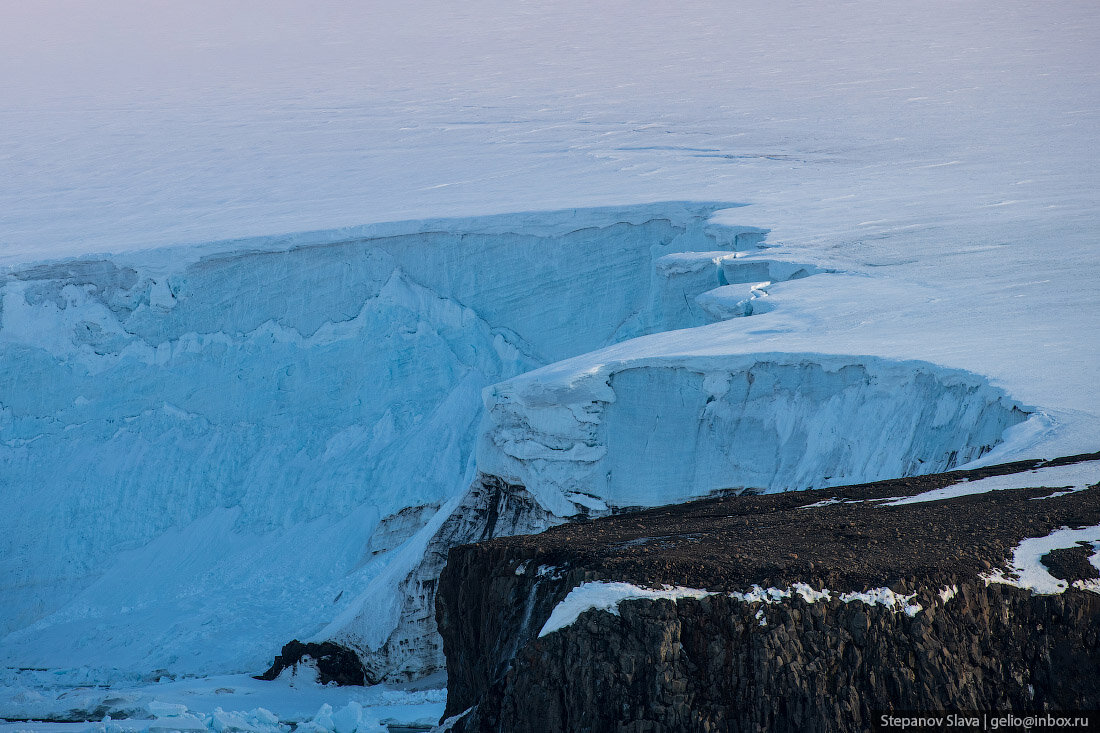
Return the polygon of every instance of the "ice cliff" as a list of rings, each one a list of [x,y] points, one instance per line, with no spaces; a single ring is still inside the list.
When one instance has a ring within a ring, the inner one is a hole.
[[[568,494],[581,490],[616,506],[658,506],[723,489],[793,490],[947,470],[982,456],[999,442],[1004,429],[1021,421],[1026,414],[976,376],[919,362],[893,362],[867,357],[856,359],[810,354],[772,354],[671,359],[645,356],[641,356],[581,370],[556,364],[489,388],[478,456],[479,469],[518,482],[559,513],[568,512]]]
[[[718,320],[767,312],[770,283],[830,275],[825,268],[772,256],[760,229],[714,225],[710,215],[731,204],[668,204],[420,222],[43,263],[10,269],[0,284],[0,539],[0,664],[21,667],[93,667],[99,676],[260,671],[290,638],[336,638],[359,650],[375,678],[412,678],[441,665],[431,612],[436,575],[450,543],[540,529],[582,511],[671,502],[723,488],[789,489],[942,470],[978,457],[1027,416],[1020,406],[976,375],[924,363],[806,354],[688,357],[651,356],[645,335],[679,328],[701,340]]]

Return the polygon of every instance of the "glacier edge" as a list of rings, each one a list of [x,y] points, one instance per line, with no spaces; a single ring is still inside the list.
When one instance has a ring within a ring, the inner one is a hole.
[[[0,284],[0,371],[9,387],[0,399],[0,480],[9,509],[1,527],[0,586],[12,600],[0,618],[0,663],[15,666],[112,668],[137,677],[162,668],[182,675],[256,671],[290,638],[337,638],[357,648],[379,679],[410,679],[439,667],[430,639],[416,657],[393,650],[434,635],[432,574],[451,544],[503,532],[534,532],[580,513],[683,500],[725,487],[807,488],[821,475],[840,483],[960,465],[987,452],[1013,424],[1017,433],[1039,419],[977,375],[921,362],[801,351],[708,355],[650,350],[654,339],[705,339],[710,330],[784,307],[744,308],[739,298],[768,298],[768,283],[835,277],[826,262],[798,262],[761,244],[764,229],[718,225],[710,217],[734,204],[672,203],[404,224],[39,264],[9,270]],[[856,424],[880,439],[859,450],[839,430]],[[694,456],[690,469],[660,459],[673,449]]]

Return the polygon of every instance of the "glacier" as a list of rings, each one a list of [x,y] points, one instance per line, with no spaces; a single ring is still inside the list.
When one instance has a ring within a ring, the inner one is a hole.
[[[80,259],[13,270],[4,277],[0,329],[0,366],[7,386],[1,408],[4,513],[2,565],[4,657],[26,667],[111,662],[124,669],[172,668],[182,673],[253,670],[290,636],[314,633],[380,573],[386,556],[430,522],[430,516],[471,484],[482,387],[539,365],[644,332],[661,318],[650,317],[655,258],[679,248],[728,246],[758,232],[705,226],[716,204],[595,211],[445,223],[438,232],[410,223],[411,232],[308,245],[301,238],[284,250],[249,251],[272,242],[234,243],[175,270],[165,269],[163,251],[128,261]],[[393,518],[409,508],[417,512],[404,527]]]
[[[942,471],[979,459],[1002,440],[1002,435],[1029,415],[979,378],[927,364],[791,353],[744,357],[636,358],[590,368],[576,367],[571,379],[554,379],[569,367],[559,363],[488,388],[477,459],[478,469],[523,484],[546,506],[570,515],[567,496],[573,491],[594,495],[614,506],[660,506],[724,490],[797,490]],[[577,359],[583,362],[600,359],[600,352]]]
[[[613,508],[669,503],[731,487],[783,490],[941,470],[981,458],[1032,413],[977,375],[924,363],[821,354],[651,355],[651,341],[674,334],[705,340],[708,330],[768,319],[747,307],[720,321],[698,301],[760,277],[756,301],[774,284],[842,277],[824,268],[776,260],[762,229],[715,224],[715,214],[739,210],[729,203],[671,203],[405,224],[209,245],[208,252],[160,250],[107,259],[85,257],[13,269],[3,278],[0,363],[8,389],[2,402],[5,515],[0,583],[6,592],[0,660],[21,667],[101,666],[105,660],[123,673],[224,674],[258,670],[289,638],[334,638],[362,653],[374,680],[412,680],[440,669],[431,590],[448,546],[482,536],[476,515],[492,500],[523,504],[495,533],[534,532],[594,507]],[[524,488],[534,501],[485,489],[486,475]]]

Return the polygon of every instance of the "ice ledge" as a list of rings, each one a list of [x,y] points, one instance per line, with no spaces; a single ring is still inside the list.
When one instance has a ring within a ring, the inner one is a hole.
[[[30,266],[49,266],[62,263],[95,263],[100,258],[108,258],[114,263],[139,266],[144,269],[160,266],[171,272],[206,258],[278,252],[420,234],[454,232],[475,232],[482,235],[522,234],[526,236],[555,237],[581,229],[606,226],[610,223],[641,224],[655,218],[666,219],[678,225],[750,205],[746,203],[723,201],[662,201],[654,203],[513,212],[457,217],[438,217],[366,223],[352,226],[206,241],[186,242],[166,246],[136,247],[98,253],[75,253],[58,258],[36,259],[28,256],[7,258],[0,257],[0,272],[22,270]],[[756,241],[763,239],[767,228],[737,225],[726,218],[721,224],[706,224],[703,230],[719,244],[733,244],[739,237]]]

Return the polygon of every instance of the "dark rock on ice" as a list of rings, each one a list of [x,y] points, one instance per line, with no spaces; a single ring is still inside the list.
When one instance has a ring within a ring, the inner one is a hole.
[[[358,685],[373,684],[379,681],[370,679],[364,666],[357,655],[353,651],[332,642],[312,643],[303,643],[297,640],[293,640],[283,646],[282,650],[268,670],[254,679],[275,680],[284,670],[311,660],[316,667],[319,684],[334,682],[339,685]]]

